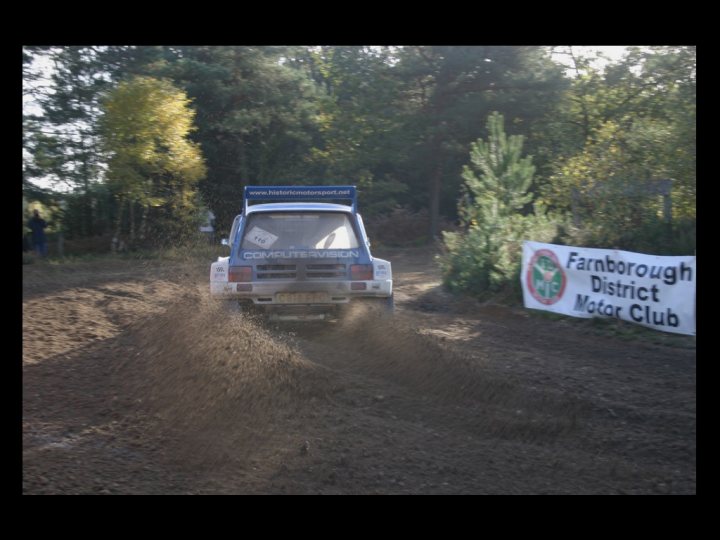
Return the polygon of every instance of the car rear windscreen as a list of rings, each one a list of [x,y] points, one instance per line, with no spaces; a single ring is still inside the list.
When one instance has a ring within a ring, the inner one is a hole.
[[[358,247],[358,241],[349,218],[347,214],[339,212],[286,212],[252,214],[249,218],[240,249],[252,250],[257,249],[349,249]]]

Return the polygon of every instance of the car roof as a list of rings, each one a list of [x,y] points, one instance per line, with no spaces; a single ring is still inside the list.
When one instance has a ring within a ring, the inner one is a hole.
[[[284,202],[280,203],[265,203],[248,206],[247,211],[247,215],[260,212],[296,212],[309,211],[332,212],[337,212],[352,213],[352,207],[346,205],[330,203],[314,203],[292,202]]]

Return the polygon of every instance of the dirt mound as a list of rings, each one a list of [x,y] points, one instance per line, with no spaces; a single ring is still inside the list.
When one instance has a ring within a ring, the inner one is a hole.
[[[271,432],[275,419],[327,394],[331,387],[322,368],[307,361],[300,352],[277,340],[259,323],[232,312],[224,304],[194,296],[172,305],[163,316],[135,323],[130,331],[133,336],[133,348],[121,363],[115,367],[113,377],[122,383],[121,393],[128,399],[142,405],[143,414],[158,420],[156,435],[162,435],[166,443],[172,440],[174,457],[189,464],[208,464],[231,451],[236,458],[246,454]]]

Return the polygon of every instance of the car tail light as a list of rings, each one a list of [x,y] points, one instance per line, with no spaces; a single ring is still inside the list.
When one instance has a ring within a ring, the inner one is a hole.
[[[350,275],[352,280],[373,280],[373,268],[372,264],[356,264],[350,266]]]
[[[251,281],[252,277],[252,267],[248,266],[233,266],[229,268],[228,278],[229,282],[247,282]]]

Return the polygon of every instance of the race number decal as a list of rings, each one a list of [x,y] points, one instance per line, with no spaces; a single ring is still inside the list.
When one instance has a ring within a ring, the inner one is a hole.
[[[255,226],[246,234],[246,240],[262,248],[268,248],[272,246],[277,240],[279,237],[256,226]]]

